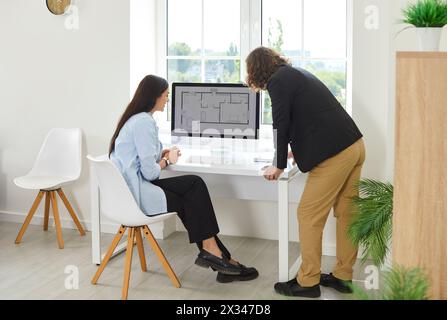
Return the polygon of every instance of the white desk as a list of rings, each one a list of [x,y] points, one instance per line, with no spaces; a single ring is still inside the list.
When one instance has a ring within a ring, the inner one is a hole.
[[[166,170],[187,174],[206,174],[229,175],[259,177],[259,183],[277,183],[278,187],[278,229],[279,253],[278,257],[279,275],[279,281],[286,281],[295,276],[301,262],[301,257],[299,257],[289,270],[289,198],[289,184],[299,172],[297,166],[289,166],[277,182],[269,182],[263,178],[263,172],[262,168],[269,164],[265,162],[255,162],[255,159],[271,159],[273,153],[267,149],[258,147],[255,142],[248,147],[226,146],[223,144],[216,146],[215,144],[206,146],[197,145],[185,146],[181,146],[182,156],[177,164],[169,166]],[[92,259],[94,264],[100,264],[101,259],[100,240],[100,215],[99,190],[96,180],[92,179],[91,191],[92,211],[91,215],[92,223]],[[115,255],[125,250],[125,243],[116,249]]]

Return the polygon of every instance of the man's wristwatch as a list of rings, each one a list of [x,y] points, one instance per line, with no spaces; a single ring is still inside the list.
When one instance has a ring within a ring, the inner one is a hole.
[[[162,160],[164,160],[166,164],[166,166],[170,165],[170,162],[168,158],[167,157],[163,157]]]

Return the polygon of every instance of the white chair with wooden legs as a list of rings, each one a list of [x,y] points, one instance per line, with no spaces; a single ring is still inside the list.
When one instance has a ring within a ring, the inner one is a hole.
[[[74,182],[79,178],[81,172],[82,142],[82,133],[80,129],[61,129],[57,128],[50,130],[46,137],[31,171],[27,175],[14,179],[14,183],[19,187],[26,189],[40,190],[16,238],[15,243],[19,244],[43,197],[45,196],[45,200],[44,223],[43,227],[44,231],[48,230],[49,217],[50,211],[50,203],[53,211],[59,249],[63,249],[64,243],[62,235],[61,224],[58,207],[56,193],[59,195],[82,236],[86,234],[67,198],[62,190],[62,187]]]
[[[146,216],[140,209],[133,197],[123,177],[119,171],[109,159],[102,157],[95,158],[91,156],[86,156],[91,162],[93,171],[97,178],[99,187],[99,192],[101,207],[101,212],[110,219],[121,225],[91,282],[92,284],[96,284],[99,278],[113,254],[124,233],[128,230],[127,247],[125,261],[124,280],[122,290],[122,300],[127,299],[129,285],[134,242],[136,242],[139,255],[141,268],[143,272],[147,271],[147,268],[141,232],[148,241],[158,258],[161,262],[171,281],[175,287],[180,288],[180,282],[150,230],[148,225],[162,221],[176,214],[177,213],[166,213],[153,216]]]

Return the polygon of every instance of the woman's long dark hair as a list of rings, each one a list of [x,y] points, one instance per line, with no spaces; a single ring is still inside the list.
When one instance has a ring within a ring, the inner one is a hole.
[[[148,75],[141,81],[138,87],[132,100],[129,104],[121,117],[119,121],[116,129],[110,143],[109,150],[109,156],[114,151],[115,147],[115,141],[118,136],[120,131],[126,122],[134,115],[143,112],[150,112],[155,106],[157,99],[162,96],[163,92],[167,90],[169,86],[168,82],[164,79],[153,75]]]

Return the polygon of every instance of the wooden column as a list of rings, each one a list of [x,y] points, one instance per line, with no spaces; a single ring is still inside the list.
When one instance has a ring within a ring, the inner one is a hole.
[[[435,299],[447,299],[447,52],[398,52],[397,57],[397,94],[396,117],[396,135],[394,191],[393,246],[393,263],[409,267],[421,267],[430,278],[430,298]]]

